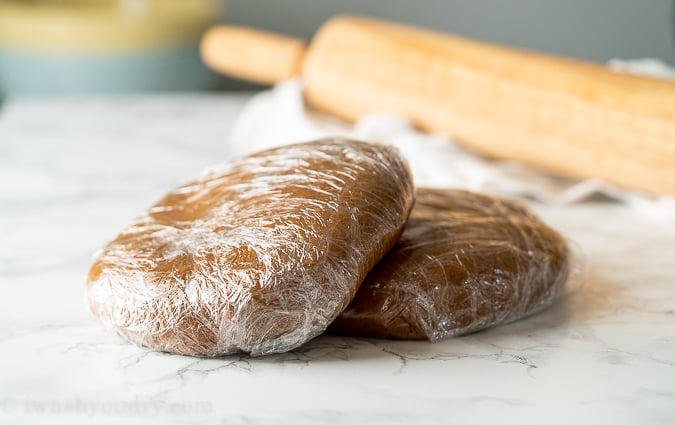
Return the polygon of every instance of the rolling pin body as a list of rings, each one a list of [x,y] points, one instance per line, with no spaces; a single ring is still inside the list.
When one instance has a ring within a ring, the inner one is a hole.
[[[372,113],[389,112],[406,116],[423,130],[445,134],[472,149],[489,156],[520,161],[548,170],[574,177],[602,179],[625,187],[657,193],[675,195],[675,84],[667,81],[618,73],[594,64],[508,48],[365,18],[337,17],[324,24],[304,55],[301,72],[307,101],[316,108],[352,121]]]

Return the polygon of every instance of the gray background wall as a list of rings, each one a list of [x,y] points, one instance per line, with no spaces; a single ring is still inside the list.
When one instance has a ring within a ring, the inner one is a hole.
[[[255,26],[309,38],[323,21],[334,14],[349,12],[370,15],[451,32],[471,37],[602,62],[614,57],[630,58],[657,57],[675,65],[675,41],[673,24],[675,20],[675,1],[668,0],[428,0],[228,0],[228,9],[224,18],[225,22]]]

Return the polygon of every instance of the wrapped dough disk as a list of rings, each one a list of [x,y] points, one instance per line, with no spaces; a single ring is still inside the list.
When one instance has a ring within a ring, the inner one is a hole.
[[[411,176],[406,164],[394,148],[340,139],[325,140],[270,149],[206,171],[196,180],[169,193],[109,243],[95,260],[88,277],[88,298],[92,312],[107,326],[129,340],[157,350],[190,355],[213,356],[242,351],[255,355],[287,351],[318,335],[349,303],[366,274],[396,242],[407,220],[413,201]]]
[[[570,265],[568,247],[564,239],[523,206],[515,202],[459,190],[418,189],[410,219],[399,242],[369,274],[352,302],[329,328],[332,332],[361,336],[398,339],[426,339],[433,341],[480,330],[493,325],[508,323],[548,307],[567,279]]]

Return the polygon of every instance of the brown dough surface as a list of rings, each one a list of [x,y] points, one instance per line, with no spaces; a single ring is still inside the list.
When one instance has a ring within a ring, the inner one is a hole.
[[[515,202],[459,190],[418,189],[410,219],[399,242],[368,275],[353,301],[328,329],[336,333],[379,338],[437,340],[480,330],[493,325],[509,322],[539,311],[550,305],[567,278],[569,270],[569,252],[565,240],[526,208]]]
[[[154,349],[187,355],[214,356],[242,351],[255,355],[287,351],[320,334],[349,303],[367,273],[398,240],[413,204],[412,180],[407,165],[394,148],[340,139],[325,140],[270,149],[206,171],[196,180],[169,193],[111,241],[95,259],[88,276],[88,298],[92,312],[107,326],[128,340]]]

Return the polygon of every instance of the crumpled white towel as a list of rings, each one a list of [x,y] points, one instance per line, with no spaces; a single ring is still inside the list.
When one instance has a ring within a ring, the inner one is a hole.
[[[532,199],[545,203],[577,203],[600,196],[624,203],[649,215],[675,219],[675,198],[665,196],[657,197],[622,189],[597,180],[572,180],[559,177],[513,162],[486,159],[462,148],[443,135],[423,133],[413,128],[405,118],[385,114],[368,116],[353,124],[346,123],[306,108],[302,98],[302,81],[297,78],[279,84],[270,90],[254,96],[248,103],[236,121],[230,136],[230,147],[237,154],[245,154],[270,147],[329,136],[346,136],[368,141],[395,145],[409,161],[417,186],[462,188],[504,196]],[[661,77],[675,77],[675,70],[658,61],[649,59],[633,61],[612,60],[609,66],[620,72],[632,72]]]

